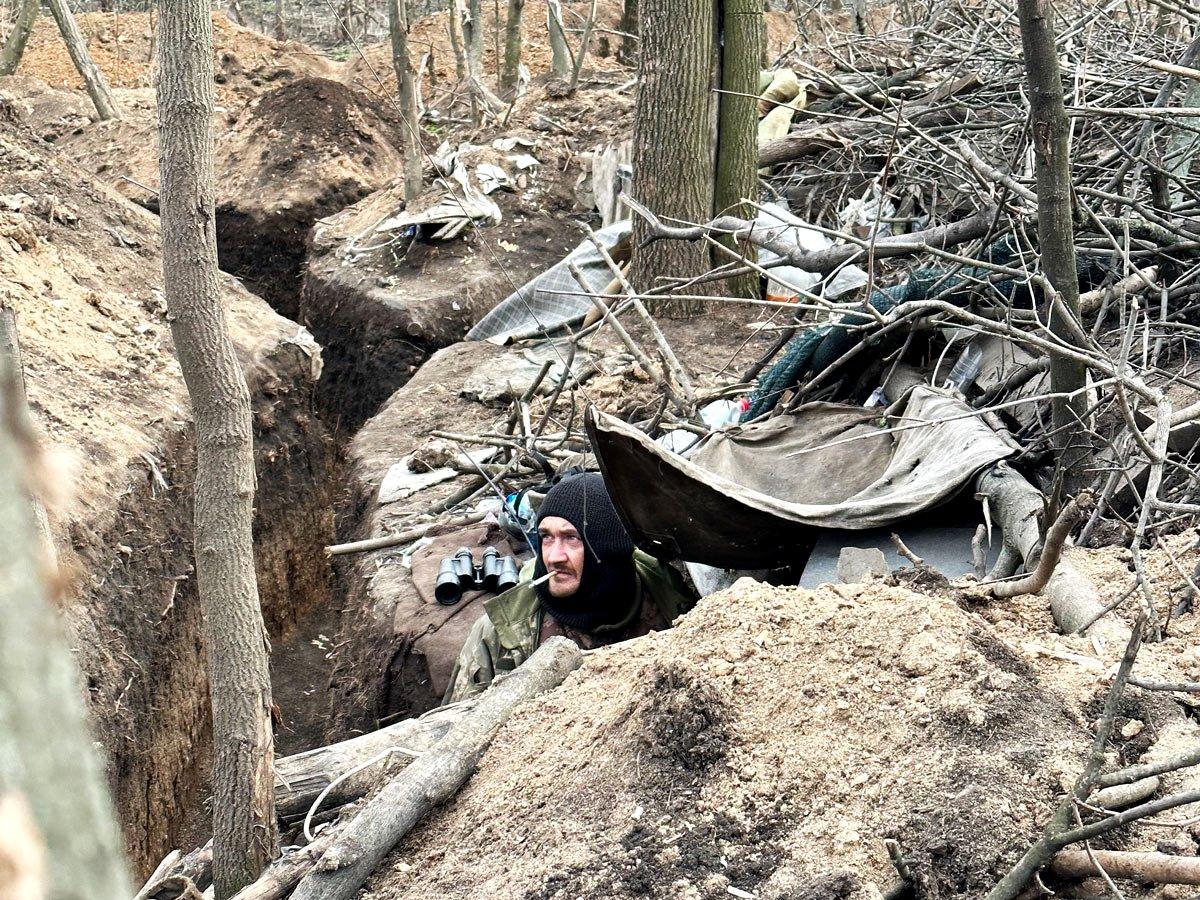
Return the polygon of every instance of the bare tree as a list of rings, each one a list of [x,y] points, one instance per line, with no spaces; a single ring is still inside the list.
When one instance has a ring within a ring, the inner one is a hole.
[[[508,97],[514,95],[518,84],[522,45],[521,28],[524,0],[508,0],[505,33],[504,60],[499,85],[501,92]]]
[[[547,0],[547,26],[552,55],[552,74],[554,78],[564,79],[570,76],[572,68],[572,59],[566,35],[561,6],[559,0]]]
[[[0,531],[4,536],[4,553],[0,555],[0,805],[11,811],[19,804],[2,802],[14,796],[28,806],[49,867],[49,900],[74,900],[85,897],[100,900],[126,900],[131,894],[122,856],[121,841],[106,786],[103,764],[88,733],[78,673],[45,586],[46,556],[40,551],[27,474],[34,446],[18,384],[16,363],[12,355],[0,349]]]
[[[632,64],[636,59],[638,42],[639,20],[638,6],[640,0],[625,0],[620,21],[619,29],[622,33],[617,56],[620,62],[627,65]]]
[[[98,117],[103,120],[120,118],[120,113],[103,73],[95,64],[88,51],[86,42],[65,0],[47,0],[47,4],[57,24],[71,58],[84,81],[85,87],[96,109]]]
[[[409,30],[407,0],[388,0],[389,27],[392,49],[392,60],[397,80],[401,114],[403,119],[404,163],[404,194],[406,202],[411,202],[420,194],[422,183],[422,166],[419,121],[408,40]]]
[[[714,197],[714,156],[715,94],[712,89],[715,64],[715,13],[712,0],[643,0],[641,7],[641,39],[638,89],[633,138],[633,195],[658,216],[689,222],[705,222],[711,217]],[[647,225],[639,216],[635,218],[630,282],[641,291],[650,290],[661,276],[695,277],[704,274],[710,266],[707,244],[660,241],[646,245]],[[670,316],[689,316],[703,311],[703,301],[665,299],[654,303],[652,311]]]
[[[2,50],[0,50],[0,77],[15,74],[29,37],[34,27],[40,7],[40,0],[24,0],[19,7],[16,19]]]
[[[282,41],[287,39],[287,31],[284,12],[283,0],[275,0],[274,7],[274,35],[276,39]]]
[[[716,214],[731,214],[743,218],[753,218],[753,210],[742,200],[758,198],[758,99],[760,63],[765,44],[762,5],[758,0],[726,0],[722,3],[721,88],[719,107],[715,193]],[[728,281],[731,291],[737,296],[754,297],[759,293],[759,276],[753,272]],[[731,238],[726,245],[733,247]]]
[[[213,768],[214,883],[218,900],[254,881],[275,853],[277,842],[273,790],[273,739],[270,716],[271,697],[266,642],[253,562],[252,524],[255,477],[249,392],[220,306],[215,231],[212,121],[214,106],[212,17],[208,0],[163,0],[160,12],[161,71],[158,90],[164,288],[176,350],[193,408],[197,450],[194,526],[195,558],[212,701],[214,741]]]
[[[1048,306],[1058,303],[1062,308],[1047,311],[1053,333],[1067,343],[1074,343],[1074,324],[1080,319],[1079,290],[1073,232],[1072,194],[1068,125],[1051,8],[1048,0],[1019,0],[1017,5],[1030,99],[1031,121],[1036,173],[1038,217],[1038,240],[1042,268],[1058,297],[1046,297]],[[1051,390],[1056,394],[1052,407],[1056,446],[1071,489],[1079,486],[1083,476],[1083,467],[1091,449],[1083,421],[1087,408],[1085,364],[1062,355],[1053,355],[1050,362]]]

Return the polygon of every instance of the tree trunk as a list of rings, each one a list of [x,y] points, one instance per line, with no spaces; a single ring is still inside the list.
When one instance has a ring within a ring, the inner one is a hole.
[[[107,792],[103,764],[88,733],[79,676],[43,580],[46,573],[34,526],[23,456],[32,451],[32,436],[18,432],[26,414],[18,395],[14,360],[0,351],[0,534],[4,534],[4,552],[0,556],[0,805],[6,806],[10,817],[21,804],[28,807],[37,833],[29,837],[42,843],[49,868],[48,900],[125,900],[132,894],[121,856],[121,841]]]
[[[0,55],[0,77],[15,74],[29,37],[33,30],[40,7],[40,0],[24,0],[20,7],[15,21]]]
[[[518,85],[522,45],[521,24],[524,0],[508,0],[505,33],[504,62],[499,84],[503,96],[510,99],[515,96]]]
[[[392,60],[397,80],[401,115],[403,120],[404,194],[406,203],[410,203],[420,194],[422,186],[422,168],[420,134],[420,122],[417,110],[414,80],[408,44],[408,17],[407,0],[388,0],[389,29],[392,48]]]
[[[712,216],[714,191],[713,118],[715,93],[711,91],[715,49],[715,17],[711,0],[643,0],[640,12],[641,37],[639,79],[633,141],[633,196],[657,215],[693,223],[705,223]],[[648,231],[646,223],[635,215],[630,280],[641,292],[650,289],[663,276],[695,277],[709,270],[709,249],[700,242],[659,241],[643,246]],[[704,311],[704,301],[663,299],[652,305],[651,312],[673,316],[694,316]]]
[[[33,426],[28,414],[27,399],[23,365],[15,312],[0,300],[0,355],[6,356],[12,368],[14,393],[13,402],[13,421],[19,434],[34,435]],[[45,556],[45,561],[52,573],[57,569],[57,553],[46,508],[39,497],[31,495],[31,507],[42,551]]]
[[[547,0],[547,22],[549,41],[552,53],[552,74],[554,78],[563,79],[570,77],[572,66],[572,59],[566,38],[562,15],[561,6],[559,0]]]
[[[245,27],[245,20],[241,0],[231,0],[231,9],[235,22],[240,26]]]
[[[160,191],[165,295],[176,349],[193,408],[197,450],[194,525],[195,561],[212,700],[214,743],[213,766],[214,883],[218,900],[253,882],[276,852],[277,839],[273,798],[273,741],[270,716],[271,696],[265,634],[257,591],[252,542],[252,521],[255,478],[249,393],[229,335],[219,297],[214,208],[213,137],[214,84],[211,10],[207,0],[163,0],[161,8],[161,70],[158,89],[160,156]]]
[[[282,41],[287,39],[287,31],[284,14],[283,0],[275,0],[274,7],[274,35],[276,39]]]
[[[68,6],[66,0],[46,0],[66,45],[72,60],[84,81],[87,91],[93,102],[100,120],[107,120],[120,118],[119,108],[112,96],[104,75],[91,59],[86,43]]]
[[[1078,282],[1073,234],[1072,199],[1067,119],[1049,0],[1018,0],[1018,13],[1030,95],[1038,203],[1038,237],[1042,268],[1064,307],[1077,319],[1080,315]],[[1056,355],[1050,358],[1051,390],[1057,393],[1075,391],[1075,397],[1053,399],[1053,420],[1056,446],[1069,494],[1082,486],[1085,464],[1092,450],[1083,422],[1086,411],[1086,369],[1082,363]],[[1049,308],[1050,298],[1046,298],[1052,333],[1069,344],[1074,343],[1069,323]]]
[[[619,27],[622,33],[617,57],[622,64],[631,65],[636,61],[638,50],[639,18],[639,0],[625,0]]]
[[[729,214],[748,219],[754,217],[754,211],[743,199],[758,199],[758,146],[757,139],[760,60],[764,46],[762,5],[758,0],[723,0],[723,43],[721,53],[721,88],[719,108],[715,194],[715,207],[718,214]],[[759,294],[759,277],[755,272],[727,281],[734,296],[757,298]],[[755,250],[744,243],[739,250],[750,259],[756,259]],[[722,242],[733,249],[736,245],[731,238]]]
[[[485,30],[482,13],[482,0],[464,0],[465,4],[462,24],[466,64],[468,75],[481,83],[484,76],[482,62]]]
[[[448,12],[448,24],[451,44],[455,57],[456,77],[460,83],[465,80],[467,74],[462,25],[462,0],[450,0]]]
[[[580,45],[574,62],[568,89],[571,94],[575,93],[588,50],[590,39],[597,13],[597,0],[592,0],[588,17],[580,39]]]

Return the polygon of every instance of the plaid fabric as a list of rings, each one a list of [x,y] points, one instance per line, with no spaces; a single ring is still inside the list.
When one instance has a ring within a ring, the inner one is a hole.
[[[581,320],[593,306],[592,301],[582,292],[568,268],[568,263],[576,263],[592,291],[600,293],[612,279],[611,272],[590,240],[584,240],[566,258],[531,280],[491,310],[466,334],[468,340],[488,340],[498,344],[538,336],[545,336]],[[606,248],[612,248],[631,231],[630,221],[621,221],[596,232],[596,236]]]

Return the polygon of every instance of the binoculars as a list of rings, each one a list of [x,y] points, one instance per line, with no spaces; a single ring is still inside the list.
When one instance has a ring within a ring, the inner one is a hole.
[[[471,550],[466,547],[460,547],[453,556],[445,557],[441,562],[435,586],[435,599],[442,605],[451,606],[457,604],[466,590],[483,590],[495,593],[501,593],[516,585],[519,578],[518,566],[512,556],[501,557],[494,547],[484,549],[482,565],[476,565]]]

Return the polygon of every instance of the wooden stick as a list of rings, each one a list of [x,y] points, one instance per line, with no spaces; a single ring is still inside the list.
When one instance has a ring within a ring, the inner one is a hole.
[[[605,321],[610,324],[622,342],[646,372],[657,381],[671,401],[686,418],[689,414],[686,402],[680,399],[672,387],[666,374],[657,368],[643,350],[639,347],[602,298],[590,288],[583,274],[575,263],[570,262],[567,267],[578,283],[581,289],[601,312]]]
[[[579,647],[568,639],[555,636],[546,641],[527,662],[508,675],[492,683],[472,712],[450,730],[438,743],[389,782],[342,831],[313,870],[300,883],[292,897],[296,900],[347,900],[354,895],[395,844],[433,807],[452,798],[470,776],[497,732],[521,703],[556,687],[583,661]]]
[[[635,311],[647,326],[662,356],[664,364],[669,368],[688,402],[695,404],[695,391],[690,379],[655,320],[650,314],[641,300],[636,297],[637,293],[602,242],[598,239],[593,231],[585,225],[587,235],[630,300]]]
[[[391,747],[402,747],[418,752],[427,751],[473,708],[477,701],[473,698],[460,704],[436,709],[422,717],[402,720],[386,727],[351,739],[276,760],[276,813],[282,820],[296,820],[304,815],[321,792],[337,778]],[[389,771],[389,763],[408,762],[407,758],[394,754],[391,760],[384,760],[360,774],[341,783],[323,800],[322,809],[327,810],[359,799],[382,780],[382,774]]]
[[[1200,857],[1175,856],[1156,852],[1140,852],[1093,850],[1094,862],[1085,850],[1062,850],[1051,860],[1050,869],[1054,874],[1064,877],[1077,878],[1094,877],[1100,875],[1099,866],[1113,878],[1131,879],[1145,883],[1200,885]]]
[[[334,545],[326,546],[327,557],[377,550],[405,544],[419,539],[435,529],[441,527],[453,528],[472,524],[482,521],[486,513],[478,512],[455,519],[427,523],[393,535]]]

